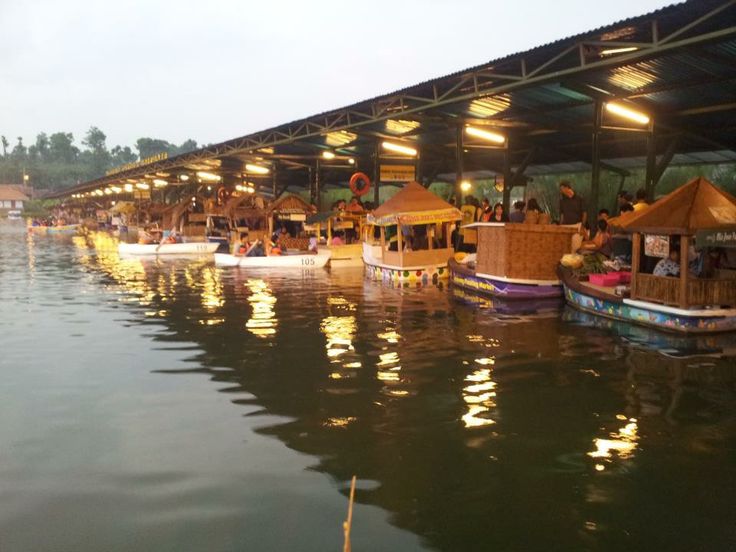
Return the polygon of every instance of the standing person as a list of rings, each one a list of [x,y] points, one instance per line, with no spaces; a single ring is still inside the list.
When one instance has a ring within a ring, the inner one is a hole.
[[[487,198],[483,198],[481,205],[480,220],[482,222],[490,222],[493,215],[493,211],[490,206],[489,200]]]
[[[621,208],[625,205],[632,203],[633,197],[629,192],[623,190],[617,194],[617,205],[620,216],[621,213]]]
[[[508,217],[509,222],[516,223],[523,223],[525,218],[524,209],[526,205],[524,201],[519,200],[513,203],[514,210]]]
[[[493,214],[489,222],[507,222],[508,218],[504,212],[503,205],[500,203],[496,203],[493,208]]]
[[[643,187],[636,191],[636,201],[633,205],[634,211],[638,212],[648,207],[648,203],[646,197],[646,191]]]
[[[559,185],[560,193],[560,224],[565,225],[576,224],[580,223],[585,224],[587,220],[587,214],[585,208],[585,203],[582,197],[575,193],[570,182],[562,180]]]

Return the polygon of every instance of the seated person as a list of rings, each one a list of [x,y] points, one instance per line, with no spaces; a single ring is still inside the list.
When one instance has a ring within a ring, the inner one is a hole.
[[[524,209],[526,205],[524,201],[519,200],[513,203],[513,208],[514,208],[513,212],[509,214],[508,218],[510,223],[523,223],[525,219]]]
[[[598,230],[592,240],[583,241],[579,249],[580,252],[593,252],[600,253],[608,257],[610,257],[612,253],[611,237],[607,220],[601,219],[597,221],[597,228]]]
[[[350,201],[350,204],[344,209],[348,212],[356,213],[360,213],[364,212],[363,206],[357,196],[353,196]]]
[[[249,248],[245,253],[245,257],[261,257],[265,256],[265,252],[262,240],[256,240]]]
[[[653,271],[653,275],[660,276],[679,277],[680,273],[680,256],[679,245],[675,246],[671,243],[670,247],[669,256],[660,260],[655,266]]]
[[[334,234],[331,241],[331,245],[336,246],[340,246],[345,244],[345,242],[339,234]]]
[[[179,243],[180,241],[176,232],[177,231],[172,230],[168,236],[163,240],[162,239],[162,243],[167,244],[172,244]]]
[[[151,244],[155,243],[155,241],[152,235],[146,231],[142,229],[139,233],[139,237],[138,242],[140,244]]]

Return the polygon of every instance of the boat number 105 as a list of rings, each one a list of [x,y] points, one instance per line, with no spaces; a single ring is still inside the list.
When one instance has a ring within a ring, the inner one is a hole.
[[[315,264],[315,260],[312,258],[308,258],[304,259],[301,259],[301,264],[304,266],[314,266]]]

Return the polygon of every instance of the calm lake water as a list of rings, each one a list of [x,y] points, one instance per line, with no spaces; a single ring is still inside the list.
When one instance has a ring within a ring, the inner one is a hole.
[[[353,550],[733,550],[736,546],[736,360],[736,337],[684,340],[624,325],[609,324],[565,310],[536,316],[501,313],[462,300],[446,289],[394,289],[364,280],[360,271],[273,273],[215,268],[211,261],[119,260],[114,239],[102,233],[83,238],[27,237],[23,226],[2,222],[0,232],[0,551],[340,550],[350,477],[359,476],[353,523]]]

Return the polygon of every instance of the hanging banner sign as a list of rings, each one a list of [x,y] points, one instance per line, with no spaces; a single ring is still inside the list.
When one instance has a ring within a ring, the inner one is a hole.
[[[644,243],[645,245],[645,255],[653,257],[666,258],[669,254],[669,249],[670,243],[669,236],[663,235],[645,235]]]
[[[380,182],[409,182],[415,180],[415,169],[414,165],[380,165]]]
[[[735,229],[723,230],[702,230],[697,232],[695,238],[695,245],[698,247],[736,247],[736,227]]]

